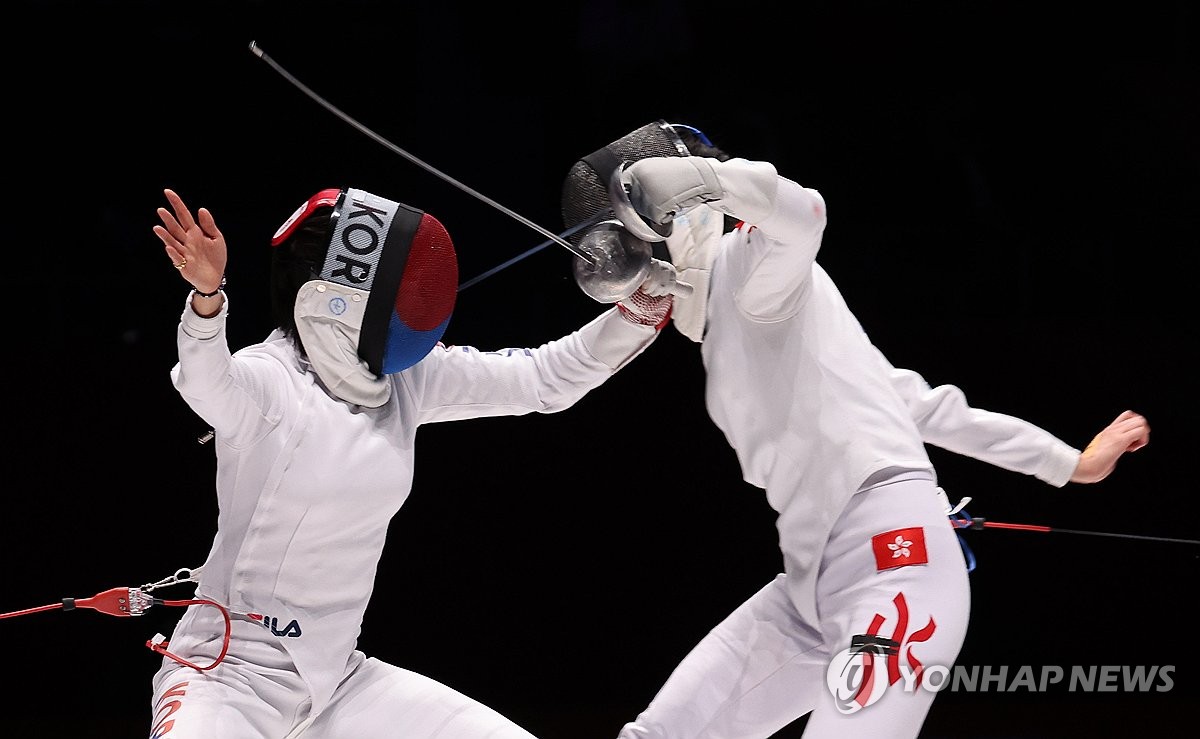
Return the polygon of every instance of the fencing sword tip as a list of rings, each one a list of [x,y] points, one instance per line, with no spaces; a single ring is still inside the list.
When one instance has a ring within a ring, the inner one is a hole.
[[[250,52],[261,58],[263,54],[262,50],[257,46],[256,41],[252,40],[249,45]]]

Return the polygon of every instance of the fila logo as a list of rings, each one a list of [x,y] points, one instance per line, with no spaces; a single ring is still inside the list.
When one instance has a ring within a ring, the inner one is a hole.
[[[297,620],[293,619],[283,630],[278,629],[278,619],[275,617],[265,616],[260,614],[250,613],[246,616],[268,629],[277,637],[300,637],[302,632]]]

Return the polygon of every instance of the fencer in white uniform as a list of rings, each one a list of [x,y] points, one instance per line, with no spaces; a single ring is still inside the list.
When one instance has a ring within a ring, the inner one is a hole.
[[[191,605],[170,636],[161,668],[153,680],[153,737],[160,739],[318,739],[375,738],[531,739],[531,735],[503,715],[432,679],[364,655],[356,645],[390,522],[411,491],[416,430],[423,424],[479,417],[557,412],[569,407],[649,346],[667,320],[671,300],[645,296],[613,306],[575,332],[536,348],[489,351],[440,343],[457,284],[448,234],[429,215],[360,190],[333,189],[311,197],[276,233],[273,290],[280,327],[261,342],[232,353],[226,339],[225,243],[210,213],[202,207],[195,218],[176,193],[165,191],[172,210],[160,207],[156,232],[183,278],[193,286],[176,332],[179,356],[170,376],[183,399],[215,432],[219,512],[215,538],[198,579],[196,596],[223,605],[233,616],[228,654],[211,670],[224,645],[224,619],[214,606]]]
[[[806,737],[916,737],[936,693],[921,687],[922,666],[951,667],[963,642],[969,620],[969,587],[965,562],[924,444],[931,444],[1063,487],[1069,481],[1092,482],[1108,474],[1119,454],[1145,444],[1149,430],[1140,414],[1125,412],[1095,438],[1085,454],[1021,418],[972,408],[954,385],[931,387],[915,372],[894,367],[872,343],[825,270],[816,261],[826,223],[826,205],[820,193],[780,175],[772,164],[731,158],[689,127],[668,126],[684,144],[678,155],[642,157],[626,149],[616,173],[645,239],[662,236],[679,279],[695,286],[691,296],[676,296],[672,323],[701,347],[708,412],[736,453],[745,481],[764,490],[776,517],[784,570],[710,632],[682,661],[644,711],[620,731],[621,739],[765,738],[807,713]],[[564,184],[564,203],[571,199],[573,171]]]

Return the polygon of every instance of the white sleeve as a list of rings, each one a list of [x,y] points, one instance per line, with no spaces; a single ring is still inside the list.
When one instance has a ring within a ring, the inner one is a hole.
[[[438,346],[421,362],[397,376],[400,390],[410,394],[419,410],[419,423],[435,422],[488,416],[521,415],[533,412],[552,413],[570,407],[644,350],[659,334],[653,327],[636,325],[624,319],[615,306],[572,334],[537,347],[482,351],[470,346]]]
[[[768,322],[786,319],[798,309],[805,287],[810,281],[813,264],[820,248],[827,217],[824,200],[818,191],[779,176],[774,209],[758,223],[743,226],[744,238],[733,245],[732,257],[741,263],[740,273],[743,277],[735,288],[735,302],[746,315],[756,321]]]
[[[1078,463],[1080,452],[1043,429],[1017,417],[970,407],[961,389],[952,385],[931,386],[917,373],[909,370],[892,368],[891,383],[906,404],[924,442],[950,451],[984,461],[1005,469],[1030,475],[1056,487],[1062,487],[1068,482]]]
[[[252,352],[235,358],[229,350],[225,332],[229,301],[228,297],[218,314],[209,318],[200,317],[190,308],[190,294],[177,329],[178,362],[171,370],[172,383],[190,408],[230,443],[237,444],[251,439],[280,419],[278,394],[285,385],[283,378],[275,376],[283,372],[282,365],[263,357],[254,356]]]

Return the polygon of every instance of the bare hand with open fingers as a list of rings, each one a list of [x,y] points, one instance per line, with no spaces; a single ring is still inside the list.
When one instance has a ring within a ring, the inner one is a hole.
[[[165,189],[164,193],[174,212],[163,207],[156,209],[163,225],[153,227],[153,231],[164,244],[166,254],[184,279],[201,293],[212,293],[220,287],[225,273],[227,258],[226,243],[211,214],[206,208],[199,208],[196,219],[179,196],[173,190]]]
[[[1070,481],[1080,483],[1094,483],[1104,479],[1113,471],[1120,456],[1127,452],[1133,452],[1143,447],[1148,443],[1150,430],[1148,423],[1143,416],[1128,409],[1094,437],[1082,453]]]

